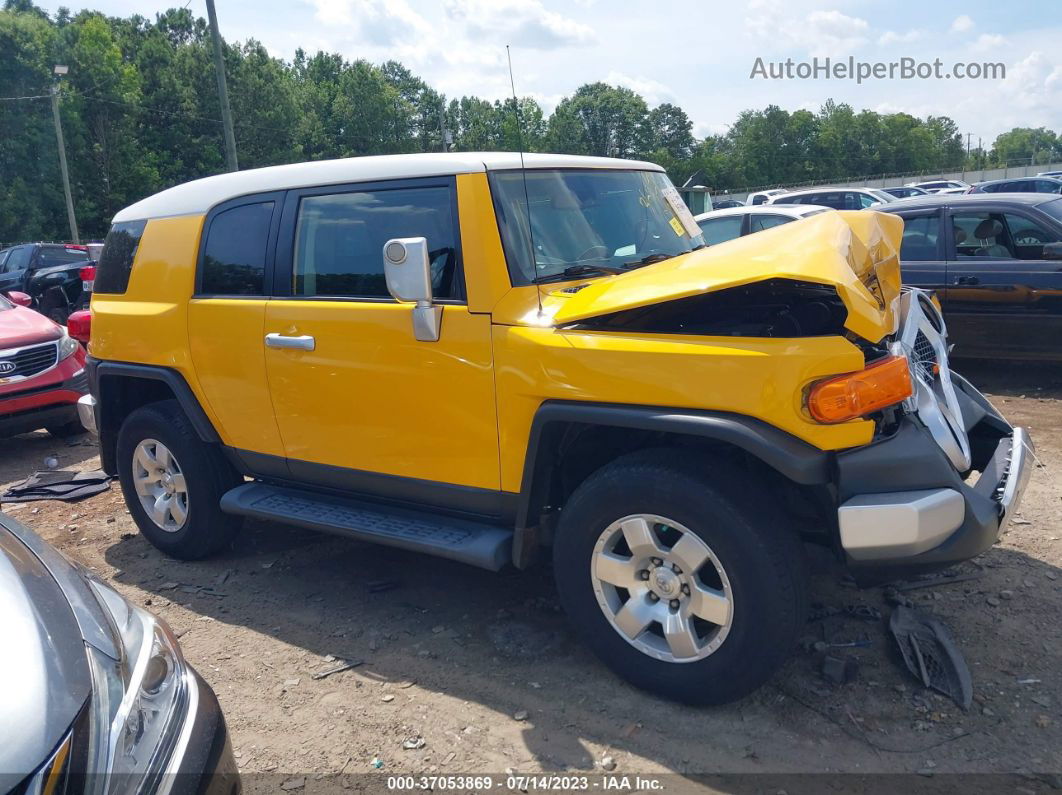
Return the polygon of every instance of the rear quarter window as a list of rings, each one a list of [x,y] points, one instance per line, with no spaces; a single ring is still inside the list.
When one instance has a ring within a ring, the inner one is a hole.
[[[146,226],[147,221],[133,221],[113,224],[106,237],[99,261],[93,289],[96,294],[124,294],[127,288],[138,246]]]

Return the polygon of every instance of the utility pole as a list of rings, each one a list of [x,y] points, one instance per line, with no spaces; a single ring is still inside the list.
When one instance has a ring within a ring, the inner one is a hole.
[[[222,44],[217,21],[214,0],[206,0],[209,22],[213,44],[214,58],[224,135],[227,167],[229,171],[238,171],[237,155],[230,108],[228,98]]]
[[[68,67],[64,65],[56,65],[53,70],[55,78],[51,87],[51,104],[53,115],[61,173],[63,184],[71,240],[75,244],[79,243],[79,239],[70,183],[63,135],[59,110],[58,93],[58,78],[68,73]]]
[[[452,137],[447,127],[445,115],[445,100],[440,100],[439,112],[442,152],[448,152],[452,141]]]

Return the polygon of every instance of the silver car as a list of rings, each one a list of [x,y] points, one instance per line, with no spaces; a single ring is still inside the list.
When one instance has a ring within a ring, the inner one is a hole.
[[[214,693],[184,659],[176,640],[164,622],[124,599],[113,589],[76,567],[29,529],[0,512],[0,617],[4,649],[0,654],[0,791],[38,795],[42,793],[162,793],[205,792],[215,795],[235,795],[241,789],[224,719]]]

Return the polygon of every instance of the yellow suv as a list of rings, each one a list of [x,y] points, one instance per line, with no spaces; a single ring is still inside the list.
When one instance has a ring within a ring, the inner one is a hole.
[[[105,243],[92,296],[91,393],[80,405],[83,421],[99,430],[104,470],[119,476],[130,512],[148,541],[172,556],[198,559],[228,544],[243,516],[286,522],[495,569],[529,566],[550,547],[560,599],[583,639],[618,673],[641,687],[687,702],[718,703],[741,696],[761,684],[789,653],[805,619],[807,544],[828,548],[864,583],[973,557],[991,544],[1022,496],[1032,448],[949,363],[944,322],[929,296],[900,285],[901,218],[869,211],[825,213],[710,248],[661,168],[651,163],[571,156],[462,153],[371,157],[289,165],[216,176],[168,189],[118,213]]]

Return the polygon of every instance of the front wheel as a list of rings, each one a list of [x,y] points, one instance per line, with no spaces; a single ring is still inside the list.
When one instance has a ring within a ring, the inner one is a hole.
[[[719,704],[742,697],[763,683],[792,651],[806,614],[807,575],[799,539],[759,492],[758,484],[743,482],[724,466],[702,458],[680,464],[673,451],[648,451],[622,457],[595,473],[577,489],[563,509],[554,544],[554,568],[562,604],[587,643],[610,668],[637,686],[672,699],[692,704]]]

